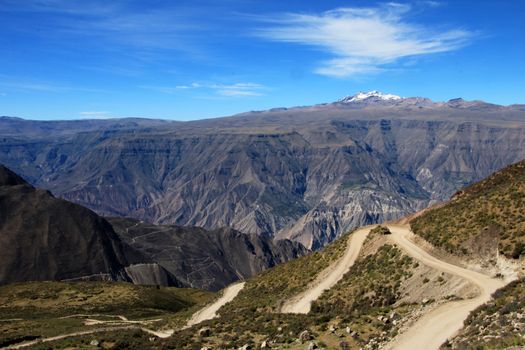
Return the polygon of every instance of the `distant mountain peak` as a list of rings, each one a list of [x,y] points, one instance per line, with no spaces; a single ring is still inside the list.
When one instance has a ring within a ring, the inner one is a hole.
[[[376,100],[389,101],[401,100],[402,97],[392,94],[385,93],[375,90],[367,92],[359,92],[352,96],[347,96],[343,98],[338,101],[340,103],[351,103],[364,101],[372,98]]]

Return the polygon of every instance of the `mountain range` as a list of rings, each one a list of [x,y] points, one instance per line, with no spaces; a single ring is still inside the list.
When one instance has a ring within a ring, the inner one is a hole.
[[[406,98],[373,91],[347,97],[335,102],[305,107],[282,108],[244,113],[232,117],[183,122],[137,119],[73,121],[34,121],[6,117],[0,118],[0,162],[9,166],[32,184],[49,190],[57,196],[85,206],[104,216],[130,217],[154,224],[192,226],[214,229],[229,227],[244,233],[296,240],[311,249],[318,249],[344,232],[361,225],[395,219],[447,198],[460,188],[525,157],[525,105],[500,106],[479,101],[452,100],[438,103],[422,97]]]

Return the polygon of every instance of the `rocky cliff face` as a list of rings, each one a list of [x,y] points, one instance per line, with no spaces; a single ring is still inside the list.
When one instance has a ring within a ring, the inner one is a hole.
[[[446,103],[435,103],[427,99],[410,98],[384,101],[360,99],[356,102],[340,102],[317,106],[246,113],[234,117],[182,123],[128,125],[124,128],[107,125],[66,133],[62,123],[57,137],[50,138],[51,130],[30,138],[10,127],[8,133],[0,133],[0,161],[12,167],[33,183],[48,189],[59,196],[84,205],[104,215],[127,216],[154,223],[199,226],[211,229],[228,226],[244,232],[294,239],[311,248],[317,248],[332,240],[342,232],[361,225],[396,218],[447,198],[459,188],[525,157],[525,109],[521,106],[502,107],[475,101],[452,100]]]
[[[131,246],[157,262],[180,282],[182,286],[217,291],[238,280],[247,279],[266,269],[301,256],[309,252],[302,245],[288,240],[282,240],[274,241],[269,237],[261,235],[248,235],[229,228],[223,228],[209,231],[196,227],[162,226],[152,225],[131,219],[115,218],[109,218],[111,223],[121,238]],[[134,279],[143,280],[151,275],[149,265],[135,265],[129,273]]]

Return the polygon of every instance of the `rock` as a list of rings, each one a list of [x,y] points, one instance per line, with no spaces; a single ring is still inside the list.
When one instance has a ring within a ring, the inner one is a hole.
[[[424,298],[422,301],[422,304],[426,304],[429,303],[430,300],[428,298]]]
[[[314,342],[310,342],[307,348],[309,350],[313,350],[318,348],[317,344]]]
[[[349,343],[345,341],[341,341],[339,344],[340,348],[343,350],[349,350],[350,348],[350,347]]]
[[[309,331],[308,330],[304,330],[299,334],[299,338],[298,338],[301,343],[303,343],[311,339],[311,335]]]
[[[270,347],[267,341],[266,340],[262,342],[260,348],[262,349],[266,349]]]
[[[392,311],[389,316],[390,319],[392,320],[399,319],[399,314],[394,311]]]
[[[209,337],[211,334],[211,329],[208,327],[203,327],[205,328],[201,328],[198,332],[199,336],[204,337]]]
[[[240,350],[247,350],[252,349],[252,346],[250,344],[247,344],[243,345],[243,346],[238,349]]]
[[[211,348],[207,347],[203,347],[199,350],[211,350]]]
[[[98,347],[100,343],[99,342],[98,340],[94,339],[90,342],[91,347],[92,346],[96,346]]]
[[[282,332],[283,328],[279,326],[277,329],[278,332]]]
[[[352,331],[351,328],[347,326],[346,329],[346,331],[349,335]]]

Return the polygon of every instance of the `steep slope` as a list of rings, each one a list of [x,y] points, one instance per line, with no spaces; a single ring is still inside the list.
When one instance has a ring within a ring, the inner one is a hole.
[[[109,221],[121,239],[159,264],[173,275],[185,286],[217,291],[240,279],[247,279],[266,269],[306,254],[307,250],[300,244],[285,240],[273,241],[270,237],[244,234],[233,229],[225,228],[208,231],[204,229],[194,227],[162,226],[148,224],[131,219],[115,218],[108,218]]]
[[[114,280],[126,280],[127,278],[123,268],[136,260],[140,260],[141,256],[132,250],[127,250],[113,230],[110,224],[91,211],[78,205],[53,197],[48,191],[36,189],[29,185],[19,177],[4,166],[0,166],[0,283],[4,284],[17,281],[38,280],[61,280],[90,276],[94,278]]]
[[[92,121],[90,127],[64,123],[32,126],[33,121],[4,120],[5,127],[0,128],[0,160],[20,173],[33,184],[47,188],[62,197],[84,205],[104,215],[133,217],[148,222],[214,228],[228,226],[243,232],[274,235],[299,241],[309,248],[317,249],[347,230],[363,225],[397,218],[426,207],[429,203],[444,200],[460,188],[525,157],[525,111],[522,106],[497,106],[478,101],[453,100],[446,102],[435,102],[422,98],[381,98],[384,94],[375,92],[324,105],[246,113],[231,117],[180,123],[126,125],[131,121],[123,121],[123,127]],[[32,130],[32,136],[24,135],[24,130]]]
[[[496,259],[499,253],[509,258],[518,259],[525,255],[525,161],[521,161],[497,172],[483,180],[457,192],[447,204],[436,209],[430,210],[411,221],[411,226],[415,233],[421,236],[436,246],[443,248],[452,253],[486,261]]]

